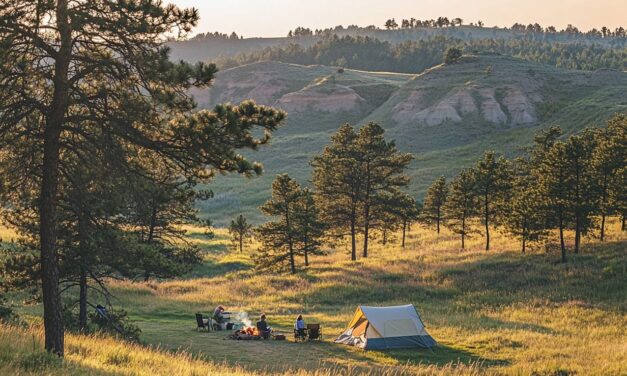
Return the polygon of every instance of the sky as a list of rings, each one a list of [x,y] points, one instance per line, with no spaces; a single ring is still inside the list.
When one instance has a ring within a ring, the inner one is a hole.
[[[607,26],[613,29],[619,26],[627,27],[627,0],[360,0],[165,0],[182,7],[193,7],[198,9],[201,17],[199,24],[192,33],[215,31],[226,33],[234,31],[245,37],[270,37],[285,36],[288,31],[298,26],[320,29],[341,25],[346,26],[352,24],[361,26],[374,25],[381,27],[387,18],[395,18],[400,23],[401,18],[434,19],[441,15],[450,18],[461,17],[465,24],[482,20],[486,26],[510,26],[516,22],[525,24],[537,22],[543,26],[553,25],[560,30],[570,23],[585,31],[595,27]]]

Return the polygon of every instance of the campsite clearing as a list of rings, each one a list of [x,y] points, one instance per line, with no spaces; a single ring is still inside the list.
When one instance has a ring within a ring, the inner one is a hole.
[[[627,264],[625,251],[626,241],[617,221],[613,219],[607,241],[586,240],[582,254],[570,256],[568,264],[556,263],[560,255],[537,250],[522,256],[517,242],[498,235],[493,240],[493,251],[484,252],[482,237],[472,238],[466,251],[458,250],[459,239],[446,232],[438,238],[433,231],[413,226],[406,249],[395,244],[375,245],[371,257],[352,263],[344,247],[329,255],[313,258],[311,267],[296,274],[260,274],[253,270],[250,254],[227,251],[228,238],[225,231],[218,231],[216,239],[206,240],[203,229],[190,228],[189,238],[208,250],[205,263],[184,279],[145,283],[111,282],[118,303],[143,330],[142,339],[156,348],[194,354],[193,368],[187,355],[173,356],[133,347],[129,348],[105,341],[69,336],[68,356],[74,366],[125,374],[138,370],[155,374],[219,374],[254,372],[261,370],[283,371],[298,368],[323,375],[349,369],[372,373],[394,372],[408,374],[552,374],[620,375],[626,373],[627,355],[623,334],[627,331],[625,268]],[[333,339],[345,330],[358,305],[384,306],[414,303],[428,332],[439,345],[436,349],[407,349],[384,351],[365,351],[355,347],[332,343]],[[217,304],[224,304],[229,311],[247,310],[253,319],[262,312],[267,313],[270,325],[290,334],[296,314],[303,313],[307,323],[321,323],[325,334],[323,342],[294,343],[288,334],[288,341],[234,341],[225,339],[229,332],[202,333],[195,330],[194,312],[210,313]],[[20,353],[10,335],[0,336],[0,356],[31,356],[33,341],[19,342]],[[71,373],[53,368],[47,373],[54,375]],[[37,307],[30,307],[30,314],[38,314]]]

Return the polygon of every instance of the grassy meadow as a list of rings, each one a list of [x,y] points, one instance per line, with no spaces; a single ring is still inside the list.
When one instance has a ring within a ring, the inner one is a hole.
[[[605,244],[588,238],[580,255],[570,254],[567,264],[556,263],[559,255],[538,249],[522,255],[516,242],[501,235],[494,236],[493,251],[484,251],[482,237],[473,237],[467,250],[460,250],[458,238],[445,231],[438,238],[431,229],[412,227],[405,250],[396,243],[383,246],[376,240],[369,258],[350,263],[347,249],[340,246],[327,255],[314,257],[311,266],[294,275],[256,272],[250,254],[231,251],[226,231],[218,230],[215,239],[207,239],[203,229],[189,228],[189,239],[206,249],[205,263],[180,280],[140,282],[110,281],[116,304],[128,311],[132,320],[141,327],[144,345],[131,345],[109,338],[68,335],[67,358],[62,363],[44,354],[37,306],[21,312],[34,325],[29,329],[0,328],[0,374],[25,374],[180,375],[285,373],[296,374],[408,374],[619,375],[627,373],[627,345],[624,334],[627,330],[626,238],[617,221],[613,221]],[[365,351],[331,342],[348,323],[357,305],[390,305],[408,303],[415,304],[429,332],[440,345],[432,350]],[[296,315],[302,312],[307,322],[320,322],[323,327],[323,343],[293,343],[289,335],[287,341],[233,341],[225,338],[228,332],[196,332],[193,314],[197,312],[210,313],[218,303],[233,311],[247,311],[253,320],[264,311],[275,328],[290,333]]]

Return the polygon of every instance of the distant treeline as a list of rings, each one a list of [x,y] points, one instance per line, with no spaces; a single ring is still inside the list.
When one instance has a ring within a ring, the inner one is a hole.
[[[594,43],[558,43],[530,38],[488,39],[471,39],[467,40],[439,35],[433,36],[423,40],[407,41],[395,44],[369,37],[332,35],[324,38],[308,48],[294,43],[286,46],[269,47],[259,51],[221,59],[216,63],[223,69],[260,61],[277,61],[307,65],[316,64],[337,66],[347,68],[374,71],[389,71],[403,73],[419,73],[442,62],[443,53],[450,47],[458,47],[465,53],[493,53],[511,56],[534,62],[547,64],[566,69],[593,70],[604,68],[626,70],[627,48],[610,48]]]
[[[554,26],[543,27],[537,22],[532,24],[514,23],[510,28],[506,27],[494,27],[486,29],[509,30],[519,33],[532,33],[559,36],[603,38],[623,38],[627,36],[625,28],[621,26],[614,29],[604,26],[586,31],[581,30],[572,24],[568,24],[566,28],[559,30]],[[461,18],[450,18],[441,16],[436,19],[428,19],[422,20],[414,18],[402,19],[399,24],[395,18],[387,19],[383,25],[386,30],[429,28],[452,28],[464,26],[464,20]],[[312,29],[300,26],[288,32],[288,37],[297,37],[318,35],[320,36],[336,34],[343,31],[381,30],[378,26],[372,25],[361,27],[357,25],[350,25],[345,28],[341,24],[332,28],[310,30]],[[480,28],[484,28],[484,23],[481,19],[477,21],[468,23],[468,26]]]

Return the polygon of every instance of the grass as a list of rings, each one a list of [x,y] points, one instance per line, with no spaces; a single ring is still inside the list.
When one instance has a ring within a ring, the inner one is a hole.
[[[459,250],[459,239],[446,231],[437,237],[432,230],[413,226],[406,249],[395,243],[384,246],[374,240],[370,258],[351,262],[343,245],[324,256],[313,257],[311,266],[294,275],[256,272],[253,267],[253,254],[230,251],[227,231],[219,229],[214,239],[207,240],[202,229],[188,228],[190,239],[206,249],[205,262],[182,279],[144,282],[110,281],[118,304],[129,312],[131,318],[143,331],[144,346],[127,344],[108,338],[68,335],[68,354],[64,362],[57,362],[41,352],[41,329],[19,329],[0,327],[0,374],[158,374],[162,375],[292,373],[325,375],[330,374],[404,374],[619,375],[627,373],[627,348],[623,335],[627,331],[626,236],[620,230],[618,221],[612,220],[606,242],[587,239],[580,255],[570,254],[567,264],[558,263],[559,255],[538,249],[524,255],[519,253],[519,245],[501,234],[493,235],[493,251],[485,252],[481,236],[471,239],[467,250]],[[332,343],[352,316],[356,305],[388,305],[414,303],[429,331],[440,345],[432,350],[365,351]],[[225,339],[226,332],[203,333],[195,331],[194,312],[208,313],[218,304],[226,305],[229,310],[249,312],[252,319],[264,311],[274,327],[289,334],[295,316],[302,312],[307,322],[320,322],[323,327],[324,340],[320,343],[295,344],[291,341],[233,341]]]

